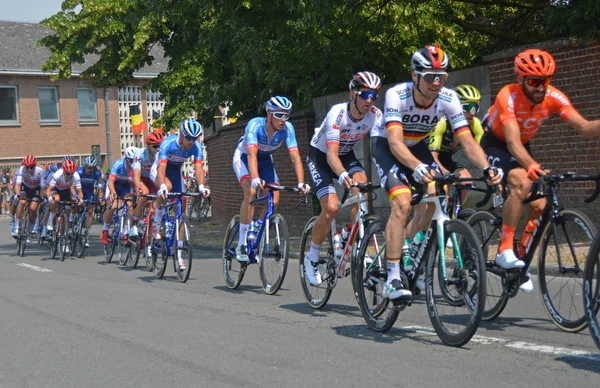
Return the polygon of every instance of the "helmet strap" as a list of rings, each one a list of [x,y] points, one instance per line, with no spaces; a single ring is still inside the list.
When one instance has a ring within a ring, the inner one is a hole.
[[[368,112],[361,112],[357,104],[358,97],[359,96],[355,94],[355,98],[354,98],[353,102],[355,109],[358,114],[359,117],[354,117],[352,113],[352,109],[349,109],[350,117],[352,120],[357,121],[361,120],[365,115]]]
[[[417,90],[420,95],[427,99],[427,96],[420,90],[419,85],[421,77],[421,76],[417,74],[417,80],[415,84],[414,83],[414,88]],[[416,107],[420,109],[425,109],[431,106],[437,97],[436,95],[436,98],[428,105],[422,105],[417,102],[416,98],[413,97],[413,101],[414,101]]]

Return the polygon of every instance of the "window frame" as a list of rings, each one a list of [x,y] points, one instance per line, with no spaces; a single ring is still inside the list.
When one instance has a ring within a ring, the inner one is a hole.
[[[78,87],[76,91],[77,95],[78,109],[78,119],[80,123],[90,124],[91,123],[98,123],[98,119],[97,98],[97,91],[95,88],[87,87]],[[79,93],[80,89],[82,91],[89,91],[93,92],[93,98],[94,96],[93,103],[94,113],[95,117],[90,119],[91,118],[82,118],[80,108]]]
[[[18,87],[15,85],[0,85],[0,88],[5,89],[13,89],[14,91],[14,98],[15,96],[14,107],[16,116],[16,120],[4,120],[0,119],[0,126],[11,126],[20,125],[19,114],[19,98]]]
[[[39,114],[40,124],[54,124],[61,123],[60,110],[60,102],[59,91],[58,87],[54,86],[38,86],[38,100]],[[40,92],[42,89],[49,90],[54,90],[56,99],[56,107],[57,119],[42,119],[42,109],[40,97]]]

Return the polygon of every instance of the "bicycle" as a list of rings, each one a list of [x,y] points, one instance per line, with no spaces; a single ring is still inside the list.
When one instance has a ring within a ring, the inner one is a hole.
[[[139,237],[131,242],[133,253],[129,258],[127,263],[131,269],[135,269],[139,261],[141,255],[143,254],[146,262],[146,268],[149,272],[153,270],[152,263],[151,245],[152,233],[151,229],[154,213],[153,202],[157,196],[153,194],[143,195],[145,194],[139,194],[140,197],[144,197],[148,199],[145,204],[144,212],[138,223],[138,235]]]
[[[68,232],[68,216],[66,214],[73,202],[71,201],[56,201],[57,205],[57,209],[53,221],[53,227],[52,231],[48,231],[49,236],[49,244],[51,256],[54,260],[59,252],[60,254],[60,260],[64,261],[66,257],[68,248],[70,245],[70,241],[71,237]]]
[[[131,225],[131,217],[128,210],[131,205],[127,204],[136,198],[127,194],[124,198],[119,197],[114,200],[123,200],[123,205],[115,209],[109,228],[108,237],[109,242],[104,246],[105,262],[110,263],[113,259],[115,244],[119,247],[119,265],[125,265],[131,252],[131,246],[128,235],[129,229]]]
[[[402,268],[401,275],[404,284],[415,295],[421,293],[416,285],[419,274],[424,270],[425,280],[426,302],[431,322],[438,336],[445,344],[458,347],[467,343],[476,332],[482,315],[485,299],[485,261],[480,245],[471,227],[463,220],[450,218],[447,211],[446,194],[440,185],[469,180],[474,178],[460,178],[456,173],[433,178],[436,182],[436,195],[425,195],[421,192],[412,197],[411,205],[426,203],[434,204],[435,211],[422,243],[411,252],[415,268],[409,272]],[[363,318],[371,329],[381,332],[386,332],[393,326],[400,312],[412,304],[412,299],[400,299],[390,300],[382,297],[382,291],[387,279],[387,265],[385,255],[385,221],[378,220],[371,223],[366,229],[360,244],[359,252],[356,257],[353,283]]]
[[[17,255],[24,257],[25,249],[30,235],[29,230],[29,211],[30,203],[35,200],[31,199],[27,199],[25,204],[22,210],[23,212],[23,217],[20,221],[20,224],[18,234],[16,238],[17,250]]]
[[[338,205],[339,208],[346,208],[358,203],[358,209],[341,256],[335,254],[334,243],[334,236],[337,231],[335,219],[331,224],[330,231],[321,245],[318,266],[322,281],[318,286],[312,285],[307,277],[303,260],[312,242],[312,231],[318,216],[312,217],[307,223],[302,233],[299,260],[299,272],[303,293],[307,302],[312,308],[321,309],[326,305],[336,285],[339,278],[347,277],[353,269],[352,262],[359,248],[359,241],[363,238],[366,226],[381,218],[369,214],[367,207],[367,193],[380,189],[380,184],[366,183],[352,183],[351,188],[358,188],[358,195],[351,197],[351,191],[346,189]],[[376,198],[374,193],[371,200]]]
[[[240,216],[236,215],[231,219],[225,235],[223,247],[223,266],[225,282],[229,289],[237,289],[244,278],[248,265],[255,263],[259,265],[261,285],[265,293],[271,295],[276,293],[281,288],[286,274],[289,257],[289,234],[287,224],[284,217],[278,213],[274,213],[273,191],[282,191],[299,192],[298,188],[289,187],[270,184],[266,184],[264,189],[271,189],[262,197],[257,189],[257,197],[251,203],[267,202],[267,209],[254,239],[247,239],[246,243],[249,262],[238,262],[236,258],[236,249],[238,245]],[[298,206],[305,201],[303,196]]]
[[[541,215],[536,221],[537,225],[524,251],[521,255],[517,246],[521,242],[515,241],[515,252],[525,263],[525,267],[520,269],[503,269],[495,264],[495,257],[501,238],[502,217],[486,211],[477,211],[468,221],[475,231],[481,242],[481,247],[486,258],[487,278],[486,303],[482,320],[492,320],[501,314],[509,300],[517,295],[520,285],[527,281],[528,272],[536,250],[541,244],[541,250],[538,257],[538,282],[544,307],[552,322],[560,329],[567,332],[578,332],[586,327],[585,317],[580,310],[583,302],[575,303],[574,298],[576,285],[583,272],[583,265],[581,261],[586,255],[593,237],[596,233],[596,228],[588,217],[580,211],[560,207],[557,192],[559,182],[570,182],[598,180],[600,176],[578,175],[571,172],[561,174],[544,176],[540,182],[539,191],[534,191],[522,202],[526,204],[541,198],[547,198],[547,204]],[[568,295],[562,296],[563,289],[567,291]],[[558,277],[560,282],[551,283]]]
[[[89,237],[89,229],[87,229],[87,225],[89,216],[88,209],[89,206],[95,206],[100,203],[99,201],[83,200],[83,205],[78,208],[78,212],[75,216],[73,223],[73,229],[72,249],[71,254],[82,259]]]
[[[164,212],[160,227],[161,239],[152,238],[151,250],[152,268],[157,279],[161,279],[164,275],[169,257],[173,257],[173,267],[180,281],[184,283],[188,280],[191,272],[193,253],[191,240],[189,223],[186,216],[182,213],[182,197],[197,197],[203,195],[200,193],[180,193],[175,192],[167,194],[168,198],[174,198],[174,200],[163,206]],[[179,265],[176,252],[181,252],[181,257],[185,263],[185,269]],[[173,220],[169,218],[169,209],[175,207],[175,214]],[[179,239],[179,234],[183,234],[183,240]]]
[[[211,197],[198,197],[192,199],[188,205],[187,214],[188,212],[188,218],[192,224],[200,222],[209,218],[209,215],[211,203]],[[190,186],[188,192],[197,192],[198,184],[194,181]]]

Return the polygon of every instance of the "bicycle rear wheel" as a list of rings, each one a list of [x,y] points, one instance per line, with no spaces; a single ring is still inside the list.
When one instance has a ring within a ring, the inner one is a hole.
[[[259,248],[260,266],[260,274],[262,287],[265,292],[270,295],[275,294],[281,287],[285,278],[289,256],[289,234],[287,224],[284,218],[279,214],[273,214],[268,221],[269,229],[264,229]]]
[[[183,234],[182,247],[176,247],[175,251],[181,251],[181,257],[185,264],[185,269],[181,269],[178,263],[178,259],[176,256],[174,259],[177,275],[180,281],[184,283],[188,280],[190,275],[192,266],[193,252],[190,234],[190,230],[189,223],[186,216],[182,216],[179,223],[179,232]]]
[[[125,214],[122,221],[123,229],[119,235],[117,236],[119,260],[119,264],[122,266],[126,265],[130,258],[132,254],[132,245],[129,240],[129,234],[131,223],[131,218],[129,214]]]
[[[430,319],[435,330],[439,337],[446,345],[460,347],[467,343],[476,332],[484,310],[485,298],[485,260],[478,240],[470,226],[462,220],[449,220],[444,223],[444,242],[441,248],[435,239],[426,265],[426,298]],[[451,249],[446,247],[446,241],[453,234],[459,246],[453,244]],[[453,303],[449,302],[443,291],[451,293]],[[440,248],[444,251],[444,260],[441,259]],[[454,303],[458,298],[462,299],[463,303]],[[461,257],[464,267],[459,267]],[[442,270],[442,276],[437,275]]]
[[[584,282],[583,286],[584,306],[585,314],[589,329],[593,339],[600,350],[600,318],[599,314],[600,308],[600,235],[597,235],[593,242],[586,260],[586,265],[584,273]]]
[[[127,263],[128,266],[133,269],[137,268],[138,263],[141,255],[144,254],[145,256],[146,240],[146,234],[147,224],[144,219],[140,219],[138,223],[138,235],[137,239],[130,241],[132,252]]]
[[[331,296],[336,279],[326,279],[331,275],[336,276],[327,270],[328,261],[333,260],[333,246],[330,233],[328,233],[326,238],[320,246],[319,263],[318,267],[323,280],[321,284],[315,286],[311,284],[307,277],[304,265],[304,259],[310,248],[312,240],[312,232],[317,216],[310,219],[307,223],[302,234],[301,241],[299,263],[299,274],[304,296],[310,307],[317,309],[323,308],[327,303]]]
[[[501,239],[501,219],[490,212],[481,210],[475,213],[467,221],[472,228],[479,241],[486,263],[486,290],[485,305],[482,317],[485,321],[492,320],[499,316],[507,305],[509,299],[503,284],[503,277],[489,269],[495,262],[495,258]]]
[[[549,223],[543,234],[538,260],[538,282],[543,303],[549,317],[557,327],[566,332],[578,332],[584,329],[587,324],[584,311],[582,307],[584,303],[583,296],[578,295],[583,285],[583,272],[590,245],[597,231],[591,220],[582,212],[572,209],[560,209],[558,220]]]
[[[87,240],[87,230],[85,226],[87,225],[87,211],[79,220],[74,228],[74,235],[76,236],[75,245],[75,249],[74,249],[76,257],[82,258],[85,250],[85,244]]]
[[[244,277],[248,264],[238,262],[236,258],[236,249],[238,244],[239,234],[239,226],[240,218],[238,214],[231,219],[226,232],[223,245],[223,263],[224,277],[226,284],[229,289],[235,289],[239,287]]]
[[[387,279],[387,264],[385,254],[385,236],[386,222],[380,219],[371,221],[366,229],[357,254],[353,260],[353,276],[352,280],[355,296],[363,317],[370,328],[379,332],[386,332],[394,325],[402,308],[406,307],[406,303],[398,307],[388,299],[382,296],[383,287]],[[404,284],[407,284],[407,279],[404,279]]]
[[[119,234],[119,226],[113,218],[109,227],[108,232],[108,244],[104,245],[105,262],[109,264],[112,260],[114,254],[115,242],[115,234],[118,238]]]

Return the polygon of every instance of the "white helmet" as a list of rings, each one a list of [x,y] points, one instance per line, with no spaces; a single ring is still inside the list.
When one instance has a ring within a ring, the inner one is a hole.
[[[85,165],[87,166],[96,167],[98,163],[97,159],[96,158],[92,156],[88,156],[85,160]]]
[[[138,148],[133,146],[130,146],[125,150],[124,155],[125,159],[126,159],[132,163],[135,156],[136,151],[137,153]]]

